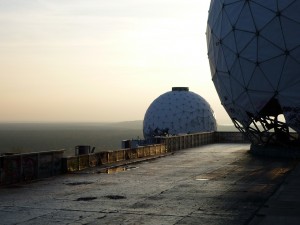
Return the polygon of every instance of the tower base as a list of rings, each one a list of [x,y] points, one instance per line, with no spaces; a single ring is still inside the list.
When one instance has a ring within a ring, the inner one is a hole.
[[[251,144],[250,151],[251,154],[271,158],[275,158],[294,159],[300,159],[300,147],[298,146],[287,146],[271,145],[267,145],[267,146]]]

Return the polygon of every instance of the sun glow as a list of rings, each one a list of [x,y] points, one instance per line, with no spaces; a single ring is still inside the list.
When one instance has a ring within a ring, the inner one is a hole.
[[[159,95],[174,86],[189,86],[191,90],[200,94],[209,102],[216,113],[217,120],[219,115],[225,115],[213,87],[211,80],[206,52],[205,32],[207,13],[210,1],[199,1],[193,0],[188,2],[166,0],[160,1],[142,2],[137,0],[123,1],[119,0],[102,2],[98,1],[69,0],[63,1],[51,0],[28,1],[24,2],[17,0],[18,4],[8,1],[0,2],[0,66],[1,90],[0,101],[2,109],[0,115],[2,121],[52,120],[93,121],[113,121],[142,119],[149,104]]]

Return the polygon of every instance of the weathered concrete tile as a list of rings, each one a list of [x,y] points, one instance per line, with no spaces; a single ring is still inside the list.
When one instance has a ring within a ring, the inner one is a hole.
[[[121,213],[111,213],[106,215],[105,217],[99,218],[94,221],[90,223],[87,224],[90,225],[96,225],[100,224],[113,225],[162,225],[167,225],[176,224],[176,222],[180,219],[182,218],[178,217],[170,216],[165,216],[153,215],[141,214],[125,213],[119,212]]]
[[[41,210],[26,208],[16,208],[16,210],[14,211],[0,211],[0,224],[4,225],[15,224],[24,224],[28,221],[33,220],[36,218],[38,218],[41,216],[51,213],[51,211],[47,210]]]
[[[240,225],[245,223],[245,221],[240,218],[232,217],[233,216],[215,215],[201,215],[203,216],[199,216],[195,217],[195,216],[186,217],[176,223],[176,225],[219,225],[224,225],[228,224],[233,225]]]

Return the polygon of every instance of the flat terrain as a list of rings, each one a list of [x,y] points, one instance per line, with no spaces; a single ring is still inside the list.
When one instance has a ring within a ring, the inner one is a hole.
[[[262,224],[273,215],[272,201],[275,202],[279,200],[276,196],[282,196],[279,192],[290,172],[297,164],[283,160],[265,159],[254,157],[248,153],[249,144],[213,144],[195,148],[182,150],[171,155],[140,163],[108,170],[98,168],[65,175],[32,183],[0,188],[0,224],[121,224],[170,224],[174,225],[193,224]],[[294,197],[289,196],[292,202]]]
[[[139,120],[137,121],[129,121],[110,123],[0,123],[0,153],[15,153],[38,152],[43,151],[64,149],[66,150],[65,155],[74,155],[75,146],[80,145],[89,145],[93,147],[96,147],[95,152],[114,150],[119,150],[121,147],[121,141],[128,139],[143,139],[143,121]],[[231,125],[218,125],[218,131],[238,131]]]
[[[64,149],[66,150],[65,155],[74,155],[75,146],[80,145],[89,145],[96,148],[95,151],[98,152],[112,150],[116,150],[121,148],[121,141],[125,139],[138,139],[138,137],[142,138],[142,124],[138,121],[133,121],[131,122],[109,123],[72,123],[68,124],[66,123],[56,124],[38,123],[34,124],[29,123],[19,124],[21,123],[11,124],[0,124],[0,153],[17,153],[36,152],[52,150]]]

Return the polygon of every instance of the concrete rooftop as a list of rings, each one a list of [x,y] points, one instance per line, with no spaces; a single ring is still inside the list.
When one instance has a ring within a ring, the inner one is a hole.
[[[300,196],[299,192],[300,184],[300,168],[295,161],[258,158],[248,154],[249,144],[213,144],[195,148],[182,150],[168,156],[155,159],[109,170],[101,168],[95,168],[72,174],[68,174],[31,183],[0,188],[0,224],[44,224],[70,224],[74,225],[85,224],[164,224],[168,225],[199,224],[249,224],[253,225],[262,224],[300,224]]]

